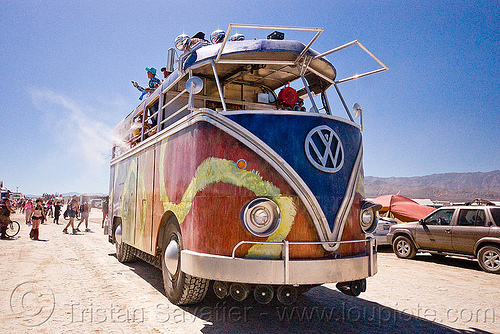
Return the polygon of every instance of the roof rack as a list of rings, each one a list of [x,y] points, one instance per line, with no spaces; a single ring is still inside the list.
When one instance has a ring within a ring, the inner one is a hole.
[[[316,32],[312,39],[308,43],[295,62],[297,64],[314,42],[324,30],[323,28],[317,28],[295,27],[278,26],[266,25],[240,24],[229,24],[228,30],[217,55],[215,61],[217,64],[222,54],[223,50],[230,35],[230,31],[234,28],[239,28],[262,29],[273,29],[299,31],[309,31]]]
[[[465,203],[465,205],[476,205],[491,206],[495,206],[495,203],[492,202],[485,199],[475,199],[470,202]]]

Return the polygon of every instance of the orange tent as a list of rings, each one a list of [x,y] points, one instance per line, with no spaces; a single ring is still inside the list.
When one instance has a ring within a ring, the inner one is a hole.
[[[374,203],[382,205],[382,209],[378,212],[383,213],[388,212],[395,218],[400,220],[404,222],[417,221],[425,217],[437,209],[419,204],[411,199],[398,195],[384,195],[378,197],[373,200]]]

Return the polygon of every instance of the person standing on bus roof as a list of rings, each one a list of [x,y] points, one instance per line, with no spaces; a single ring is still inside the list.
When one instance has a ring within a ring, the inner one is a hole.
[[[149,79],[148,87],[144,89],[149,93],[152,93],[161,83],[161,82],[156,76],[156,69],[153,67],[146,67],[147,74]],[[134,87],[138,87],[138,86],[137,82],[133,82]]]
[[[156,88],[161,84],[161,82],[156,76],[156,69],[153,67],[146,67],[147,74],[149,79],[148,87],[144,88],[138,85],[137,81],[132,81],[132,84],[139,90],[143,92],[143,93],[140,98],[142,100],[143,97],[146,93],[149,94],[153,93]]]
[[[161,83],[161,82],[156,76],[156,69],[153,67],[147,67],[146,69],[149,80],[150,79],[148,84],[151,94]]]

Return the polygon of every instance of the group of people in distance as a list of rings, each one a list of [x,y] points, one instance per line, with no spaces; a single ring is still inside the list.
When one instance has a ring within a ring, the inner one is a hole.
[[[6,234],[8,226],[10,222],[10,215],[16,212],[16,208],[20,209],[20,212],[25,214],[26,225],[30,225],[31,229],[29,235],[32,240],[39,240],[39,230],[41,224],[45,224],[49,217],[53,217],[53,222],[59,225],[59,218],[62,212],[63,202],[63,198],[57,199],[51,197],[35,198],[37,199],[24,198],[12,201],[10,199],[10,191],[2,191],[0,202],[0,236],[3,240],[9,238]],[[66,211],[64,213],[65,218],[69,217],[69,221],[63,230],[64,233],[68,233],[68,227],[72,226],[72,233],[75,234],[80,231],[79,226],[85,222],[85,232],[92,232],[89,228],[89,217],[91,208],[88,202],[84,201],[80,204],[78,196],[73,195],[69,201]],[[104,221],[107,216],[109,207],[108,198],[105,198],[102,202],[102,211],[103,215],[101,226],[104,227]],[[74,221],[80,214],[80,220],[75,229]]]

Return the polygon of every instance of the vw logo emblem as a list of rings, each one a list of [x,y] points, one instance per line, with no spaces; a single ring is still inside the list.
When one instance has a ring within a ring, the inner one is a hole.
[[[308,159],[314,167],[324,172],[333,173],[337,172],[342,168],[344,161],[344,154],[343,145],[338,135],[329,127],[325,125],[321,125],[312,129],[307,135],[305,141],[305,152]]]

